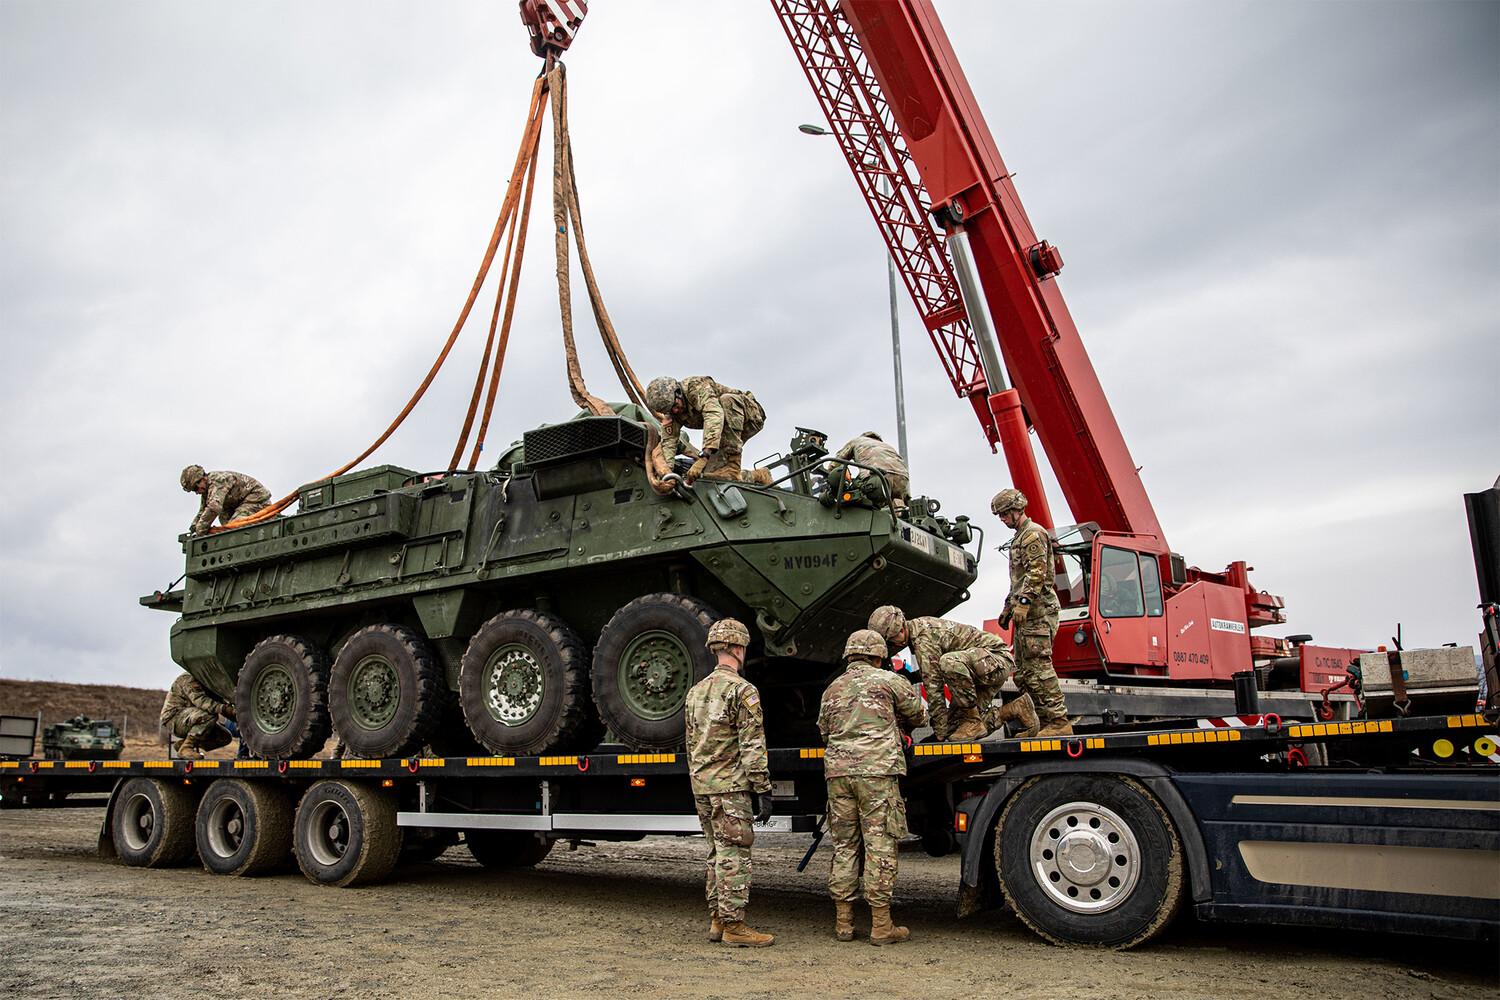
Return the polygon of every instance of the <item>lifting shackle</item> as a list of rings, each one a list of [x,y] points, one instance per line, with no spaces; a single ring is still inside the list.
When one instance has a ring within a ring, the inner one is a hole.
[[[583,0],[520,0],[519,5],[521,19],[528,31],[531,47],[536,56],[553,60],[569,47],[587,11],[587,3]]]

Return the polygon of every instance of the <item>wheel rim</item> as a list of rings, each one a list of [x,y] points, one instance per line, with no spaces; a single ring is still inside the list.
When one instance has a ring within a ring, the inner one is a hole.
[[[1036,878],[1049,897],[1060,906],[1076,912],[1098,913],[1110,910],[1128,898],[1140,877],[1141,855],[1137,840],[1127,823],[1115,812],[1097,803],[1081,802],[1066,803],[1050,811],[1036,827],[1030,842],[1030,862]]]
[[[229,798],[224,798],[214,804],[208,815],[206,824],[208,845],[213,854],[221,858],[230,858],[237,854],[241,848],[245,833],[246,819],[240,804]]]
[[[683,706],[693,675],[691,655],[680,639],[669,631],[653,630],[642,633],[630,642],[621,658],[619,670],[620,690],[624,701],[632,713],[644,719],[659,720],[671,717]]]
[[[325,867],[333,867],[343,860],[350,847],[350,823],[347,813],[337,802],[323,801],[314,808],[309,824],[308,849],[317,863]]]
[[[131,850],[144,851],[150,842],[155,822],[155,811],[149,797],[141,792],[131,796],[117,807],[122,811],[123,820],[120,826],[122,838]]]
[[[482,683],[487,707],[492,718],[506,726],[519,726],[531,721],[536,715],[543,701],[545,682],[542,666],[532,651],[518,644],[508,644],[497,650],[486,663]]]
[[[351,716],[357,725],[366,730],[378,730],[390,723],[396,713],[400,698],[400,685],[397,670],[390,661],[378,654],[363,657],[351,670],[346,687],[346,694]]]
[[[252,707],[256,725],[263,733],[270,734],[279,733],[290,725],[294,712],[296,697],[296,685],[290,670],[281,664],[271,664],[263,669],[256,678],[252,691]]]

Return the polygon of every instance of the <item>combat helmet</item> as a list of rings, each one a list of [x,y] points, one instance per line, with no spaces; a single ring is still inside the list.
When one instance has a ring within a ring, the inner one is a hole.
[[[893,606],[883,606],[878,608],[871,614],[868,624],[869,628],[882,636],[886,642],[894,642],[906,626],[906,617],[900,608]]]
[[[666,376],[662,376],[652,380],[646,388],[646,401],[648,406],[657,413],[670,414],[676,399],[680,391],[680,385],[677,380]]]
[[[186,492],[193,492],[198,483],[206,474],[206,470],[200,465],[193,464],[184,468],[180,477],[181,488]]]
[[[864,658],[883,660],[888,652],[886,644],[880,633],[872,629],[864,629],[853,632],[848,639],[842,656],[846,661],[852,658]]]
[[[861,437],[868,438],[883,442],[883,439],[881,435],[875,431],[872,430],[861,433]]]
[[[1012,510],[1024,510],[1028,504],[1025,496],[1020,490],[1013,488],[1008,488],[997,493],[991,502],[992,513],[997,516]]]
[[[748,646],[750,642],[750,636],[745,625],[733,618],[724,618],[713,623],[709,628],[705,645],[711,650],[721,646]]]

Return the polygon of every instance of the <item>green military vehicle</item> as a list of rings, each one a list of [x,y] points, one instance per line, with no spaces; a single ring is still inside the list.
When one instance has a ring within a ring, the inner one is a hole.
[[[85,715],[77,715],[64,722],[46,727],[43,731],[43,746],[44,758],[50,760],[118,760],[123,750],[124,741],[119,727],[109,720],[94,720]]]
[[[246,527],[182,539],[187,557],[185,588],[140,599],[143,605],[181,613],[171,632],[172,658],[215,694],[234,701],[244,741],[256,756],[281,760],[316,753],[333,730],[355,757],[408,756],[429,745],[440,752],[512,755],[587,752],[608,732],[640,753],[682,747],[686,690],[714,666],[704,642],[709,624],[725,615],[743,620],[753,635],[746,673],[761,689],[771,742],[788,745],[809,739],[823,687],[837,671],[845,638],[880,604],[896,603],[914,614],[942,614],[962,601],[977,572],[968,518],[939,518],[937,501],[917,497],[906,511],[853,492],[830,492],[818,473],[829,464],[824,434],[799,428],[788,453],[768,462],[778,478],[770,486],[677,480],[665,496],[651,488],[645,463],[649,415],[623,404],[615,416],[583,416],[528,432],[488,471],[423,474],[386,465],[303,486],[297,513]]]

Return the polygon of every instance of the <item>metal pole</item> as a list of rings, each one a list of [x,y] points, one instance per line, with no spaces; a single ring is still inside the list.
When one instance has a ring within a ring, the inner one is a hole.
[[[895,257],[887,254],[894,380],[897,426],[898,450],[903,460],[909,467],[910,463],[907,439],[904,398],[904,389],[901,358],[899,326],[897,309],[898,301]]]

